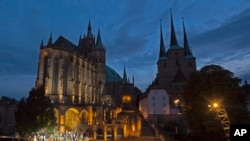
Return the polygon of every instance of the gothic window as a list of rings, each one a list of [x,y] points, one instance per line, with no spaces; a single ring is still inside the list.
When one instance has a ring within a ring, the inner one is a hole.
[[[175,52],[175,56],[178,56],[178,52]]]
[[[167,66],[166,67],[166,62],[164,62],[163,67],[166,68]]]
[[[153,100],[155,100],[155,97],[152,97]]]
[[[58,58],[55,58],[53,66],[53,73],[52,88],[52,92],[53,94],[57,94],[58,79],[59,64],[59,62]]]
[[[66,59],[65,58],[63,65],[63,95],[66,95],[67,93],[67,83],[68,69],[68,63]]]
[[[164,95],[163,100],[165,100],[165,96]]]
[[[80,79],[79,67],[78,63],[76,64],[75,65],[75,78],[78,83]]]
[[[155,107],[155,103],[153,103],[153,107]]]
[[[43,83],[42,81],[43,85],[47,85],[45,83],[46,78],[48,75],[48,68],[47,70],[48,64],[48,56],[45,56],[44,59],[43,74]]]

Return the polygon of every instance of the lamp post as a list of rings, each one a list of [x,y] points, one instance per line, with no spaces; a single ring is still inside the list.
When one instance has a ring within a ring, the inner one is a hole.
[[[210,110],[214,110],[216,111],[216,115],[220,122],[223,128],[224,133],[226,137],[227,141],[230,141],[230,123],[229,119],[227,115],[227,113],[224,107],[216,102],[213,102],[212,105],[208,105],[208,108],[209,106]]]

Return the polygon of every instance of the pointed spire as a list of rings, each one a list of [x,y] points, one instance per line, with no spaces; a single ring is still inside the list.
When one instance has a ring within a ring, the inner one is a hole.
[[[87,36],[88,37],[92,37],[93,36],[91,31],[92,27],[91,29],[91,23],[89,18],[88,28],[87,31],[88,29]]]
[[[78,45],[79,48],[81,45],[81,41],[82,37],[81,39],[81,33],[80,35]]]
[[[182,17],[183,22],[183,26],[184,38],[184,45],[185,55],[191,55],[192,57],[192,53],[190,49],[187,37],[186,30],[185,29],[184,18]]]
[[[174,45],[178,45],[178,43],[175,32],[173,20],[172,13],[172,9],[170,9],[171,19],[171,34],[170,43],[170,47]]]
[[[124,67],[123,78],[123,83],[127,83],[128,81],[127,82],[127,77],[125,65],[124,63]]]
[[[162,27],[161,20],[160,21],[160,47],[159,58],[163,57],[165,54],[165,47],[163,37],[162,31]]]
[[[43,47],[43,40],[42,40],[40,45],[40,49],[44,48]]]
[[[96,47],[99,48],[104,48],[101,38],[100,31],[98,28],[98,33],[96,43]]]
[[[134,74],[132,80],[133,82],[132,83],[134,84]]]
[[[48,46],[51,46],[52,44],[52,29],[50,35],[48,42]]]

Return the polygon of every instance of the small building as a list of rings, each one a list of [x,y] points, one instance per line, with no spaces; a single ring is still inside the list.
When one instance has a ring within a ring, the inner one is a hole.
[[[149,120],[156,120],[155,117],[162,117],[166,118],[170,116],[171,112],[170,107],[170,100],[166,90],[161,88],[151,88],[149,91],[140,98],[139,107],[140,112],[143,114],[143,117]]]

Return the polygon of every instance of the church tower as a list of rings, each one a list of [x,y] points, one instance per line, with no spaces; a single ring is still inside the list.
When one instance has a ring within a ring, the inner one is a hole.
[[[96,43],[94,51],[96,59],[96,63],[97,67],[96,72],[97,70],[97,86],[98,84],[97,90],[99,95],[97,97],[97,102],[100,102],[100,98],[103,93],[104,87],[106,81],[105,77],[106,61],[106,51],[102,42],[100,31],[98,28],[97,40],[96,38]]]
[[[162,26],[160,22],[160,42],[159,57],[157,63],[157,75],[154,84],[160,86],[158,87],[166,89],[169,94],[174,96],[178,96],[179,94],[183,93],[184,87],[184,85],[189,77],[190,73],[196,71],[196,59],[193,55],[189,45],[185,28],[184,22],[183,20],[184,44],[182,48],[178,43],[178,42],[174,26],[172,11],[170,11],[170,42],[169,47],[166,52],[165,49],[164,38],[162,32]]]

